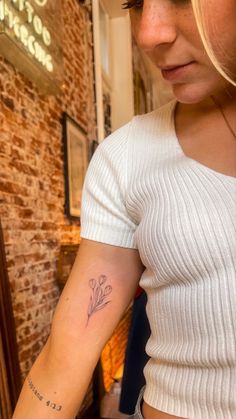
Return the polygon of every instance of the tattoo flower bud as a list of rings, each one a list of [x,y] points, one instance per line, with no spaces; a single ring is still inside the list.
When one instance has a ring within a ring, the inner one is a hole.
[[[112,286],[108,285],[106,286],[107,277],[104,275],[100,275],[97,280],[93,278],[92,277],[89,281],[89,285],[92,290],[89,301],[89,303],[87,315],[87,326],[91,316],[95,313],[105,308],[105,307],[112,301],[107,299],[107,297],[112,291]]]
[[[104,296],[106,296],[110,294],[112,290],[112,288],[109,284],[109,286],[106,286],[104,292]]]
[[[92,278],[92,279],[89,280],[89,285],[93,290],[96,286],[96,280]]]
[[[106,282],[107,278],[105,275],[100,275],[99,278],[99,285],[102,285]]]

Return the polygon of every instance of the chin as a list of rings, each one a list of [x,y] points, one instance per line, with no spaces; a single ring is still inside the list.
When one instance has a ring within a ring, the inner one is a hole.
[[[172,87],[173,93],[175,97],[180,103],[187,104],[194,104],[199,103],[203,101],[208,98],[214,93],[215,89],[208,84],[207,86],[196,83],[182,83],[178,84],[173,84]]]

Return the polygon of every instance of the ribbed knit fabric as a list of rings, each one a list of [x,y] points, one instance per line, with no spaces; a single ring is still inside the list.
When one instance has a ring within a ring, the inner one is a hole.
[[[145,369],[146,385],[144,400],[155,408],[168,413],[190,419],[236,419],[236,179],[217,172],[186,156],[179,143],[175,133],[173,117],[174,101],[154,112],[134,118],[129,124],[115,132],[100,145],[91,163],[86,178],[83,196],[81,237],[123,247],[138,248],[146,269],[139,284],[146,290],[148,297],[147,312],[152,332],[146,349],[151,358]]]

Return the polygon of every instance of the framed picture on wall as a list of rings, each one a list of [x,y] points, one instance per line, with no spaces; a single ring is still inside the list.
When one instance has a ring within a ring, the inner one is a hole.
[[[82,189],[86,172],[88,165],[89,155],[88,157],[89,152],[87,135],[83,128],[66,113],[63,113],[63,133],[64,155],[65,190],[65,211],[67,216],[71,219],[79,220],[80,218],[81,201]]]

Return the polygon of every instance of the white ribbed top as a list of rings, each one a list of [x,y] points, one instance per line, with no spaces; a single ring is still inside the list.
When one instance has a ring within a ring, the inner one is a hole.
[[[151,358],[145,369],[146,387],[144,400],[155,408],[168,413],[190,419],[236,419],[236,179],[217,172],[187,157],[182,150],[175,133],[173,113],[175,102],[171,102],[160,109],[147,115],[136,117],[127,125],[115,132],[100,145],[92,160],[86,178],[83,196],[81,237],[123,247],[138,248],[142,260],[146,268],[139,284],[146,290],[148,297],[147,312],[152,332],[146,348]]]

